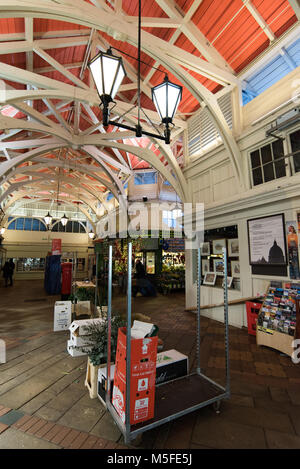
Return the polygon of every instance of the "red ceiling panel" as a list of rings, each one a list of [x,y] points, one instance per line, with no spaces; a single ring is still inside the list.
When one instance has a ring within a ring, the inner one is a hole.
[[[0,62],[20,68],[26,68],[26,54],[24,53],[17,53],[13,54],[1,54],[0,57]]]
[[[25,31],[24,20],[23,18],[1,18],[0,21],[0,34],[7,34],[22,33]]]
[[[142,17],[162,17],[166,18],[168,17],[164,11],[158,5],[155,0],[142,0],[141,5],[141,9]],[[123,0],[122,5],[123,10],[127,15],[132,16],[138,16],[138,1],[133,2],[132,0]]]
[[[176,0],[176,3],[181,9],[184,13],[187,13],[191,6],[192,6],[193,2],[193,0]]]
[[[276,34],[284,28],[286,24],[292,24],[298,20],[288,0],[252,0],[253,4],[262,17],[266,22],[274,33]],[[283,33],[281,32],[279,35]]]
[[[87,29],[88,32],[89,30],[90,29],[84,26],[73,23],[48,19],[41,19],[37,18],[39,19],[34,19],[34,31],[37,32],[61,31],[74,30]]]

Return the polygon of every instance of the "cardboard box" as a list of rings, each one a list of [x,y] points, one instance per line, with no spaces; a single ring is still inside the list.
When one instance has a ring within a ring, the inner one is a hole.
[[[167,351],[161,352],[157,354],[156,369],[156,374],[155,385],[164,383],[187,375],[189,371],[189,364],[188,357],[173,349]],[[102,365],[98,371],[98,397],[105,406],[107,384],[106,365]],[[114,384],[114,377],[115,365],[112,363],[110,372],[111,384],[111,392]],[[112,394],[110,399],[112,401]]]
[[[98,397],[103,404],[106,405],[106,401],[107,379],[107,372],[106,363],[105,365],[101,365],[101,366],[98,371],[98,376],[97,391]],[[114,380],[115,364],[111,364],[110,370],[111,392],[110,401],[112,401],[112,394],[113,384]]]
[[[75,312],[77,316],[83,315],[87,315],[91,316],[91,302],[89,301],[78,301],[74,306],[74,312]]]
[[[74,346],[70,340],[68,340],[67,345],[67,350],[70,355],[74,357],[87,355],[89,350],[91,350],[91,347],[74,347]]]
[[[56,303],[55,301],[54,312],[54,331],[61,331],[68,330],[72,321],[71,305],[71,301],[57,301]]]
[[[154,415],[156,362],[158,336],[136,339],[131,339],[131,362],[130,385],[130,424],[136,424],[151,419]],[[118,329],[118,338],[116,356],[116,362],[112,402],[123,423],[125,423],[126,384],[126,327]]]
[[[70,344],[74,347],[85,347],[89,344],[91,343],[91,339],[89,335],[83,336],[76,336],[71,333],[70,336]]]
[[[100,323],[105,321],[101,318],[93,318],[95,319],[91,319],[77,320],[73,321],[69,329],[72,335],[77,336],[81,336],[88,335],[88,331],[85,330],[85,327],[92,324],[93,323]]]
[[[172,350],[161,352],[157,354],[156,375],[156,385],[179,378],[188,374],[189,366],[188,357],[173,349]]]

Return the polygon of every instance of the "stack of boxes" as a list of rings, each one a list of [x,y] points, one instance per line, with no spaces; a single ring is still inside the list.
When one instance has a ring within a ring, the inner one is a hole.
[[[188,357],[173,349],[167,351],[158,353],[156,361],[156,373],[155,384],[158,385],[187,375],[189,371],[189,366]],[[98,386],[97,393],[99,399],[105,406],[107,385],[107,365],[100,365],[98,372]],[[112,399],[112,391],[114,384],[115,365],[112,363],[110,369],[111,391],[110,402]]]
[[[88,332],[86,329],[87,326],[91,325],[91,323],[100,323],[104,321],[104,319],[98,318],[97,319],[93,319],[77,320],[73,321],[69,328],[70,332],[70,340],[68,340],[67,347],[68,352],[72,357],[87,355],[92,348],[90,336],[89,337]]]

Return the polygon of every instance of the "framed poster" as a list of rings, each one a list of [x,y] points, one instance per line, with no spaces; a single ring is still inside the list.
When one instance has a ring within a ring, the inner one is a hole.
[[[203,244],[202,242],[201,249],[201,255],[204,256],[210,255],[210,243],[208,242],[204,242]]]
[[[208,271],[209,273],[210,267],[210,263],[208,259],[203,259],[201,263],[202,265],[202,275],[206,276],[205,275]]]
[[[216,273],[212,272],[207,272],[205,275],[203,283],[205,285],[215,285],[216,279]]]
[[[234,277],[240,277],[240,262],[238,261],[231,261],[231,276]]]
[[[283,213],[278,215],[275,215],[248,220],[249,257],[250,261],[250,265],[287,265],[286,256],[286,250],[285,227],[284,217]]]
[[[239,242],[238,238],[233,238],[235,239],[228,239],[228,256],[231,257],[239,257]]]
[[[213,263],[214,269],[213,267],[214,272],[221,274],[225,273],[224,272],[223,260],[219,258],[215,259],[213,259]]]
[[[223,254],[222,248],[225,247],[226,249],[226,239],[216,239],[218,240],[213,240],[213,254]]]

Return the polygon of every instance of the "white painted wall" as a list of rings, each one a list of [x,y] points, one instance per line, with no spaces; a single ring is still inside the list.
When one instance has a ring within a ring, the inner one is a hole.
[[[295,106],[293,102],[285,104],[292,96],[292,85],[299,72],[299,68],[278,83],[246,105],[243,110],[244,131],[237,140],[241,152],[243,170],[248,177],[249,190],[238,194],[238,186],[233,173],[232,167],[225,149],[222,144],[213,150],[199,157],[188,158],[188,163],[184,171],[186,177],[191,188],[193,203],[205,203],[205,229],[212,229],[234,225],[238,225],[238,232],[240,249],[241,285],[241,292],[229,290],[229,300],[264,294],[268,285],[271,280],[283,280],[288,281],[289,277],[283,278],[252,275],[249,262],[247,220],[253,218],[281,213],[284,213],[286,221],[297,220],[297,211],[300,211],[300,173],[291,176],[287,170],[287,176],[252,188],[249,167],[249,153],[255,149],[274,140],[272,137],[266,139],[266,131],[275,119]],[[192,254],[186,251],[186,307],[196,307],[197,291],[196,286],[193,282]],[[215,287],[201,286],[201,305],[221,303],[223,299],[223,290]],[[244,305],[229,306],[229,320],[230,324],[240,327],[248,325]],[[223,307],[203,310],[203,315],[223,321]],[[253,126],[252,123],[277,107],[280,108]],[[285,131],[286,135],[300,128],[299,123]],[[288,153],[287,143],[283,142]]]

